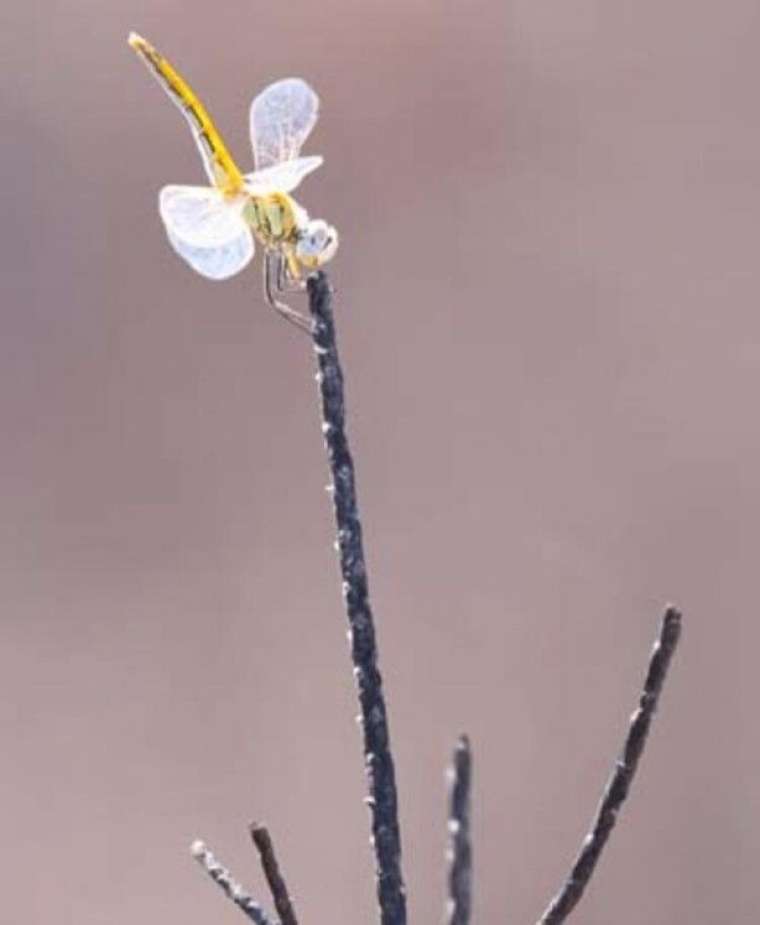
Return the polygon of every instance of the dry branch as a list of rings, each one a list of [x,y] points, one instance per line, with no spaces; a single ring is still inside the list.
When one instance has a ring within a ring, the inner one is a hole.
[[[650,726],[667,673],[671,658],[676,648],[681,633],[681,614],[671,606],[665,613],[658,639],[654,645],[638,707],[632,716],[623,748],[607,784],[590,830],[574,863],[569,876],[559,893],[553,899],[539,921],[539,925],[558,925],[565,920],[579,901],[592,876],[597,863],[617,819],[618,813],[627,796],[649,733]]]
[[[382,925],[406,925],[406,899],[401,867],[401,847],[394,765],[391,752],[387,714],[378,662],[378,654],[373,615],[370,607],[368,582],[355,482],[355,474],[346,431],[343,375],[338,355],[332,307],[332,292],[326,275],[319,271],[308,279],[309,308],[314,322],[312,334],[318,370],[317,377],[321,402],[322,424],[332,482],[332,491],[343,594],[348,621],[351,656],[359,700],[373,844],[376,861],[377,894]]]

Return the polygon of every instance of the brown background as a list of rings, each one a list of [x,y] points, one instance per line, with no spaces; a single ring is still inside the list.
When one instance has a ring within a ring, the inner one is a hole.
[[[755,0],[428,2],[55,2],[6,5],[2,15],[3,171],[0,516],[3,921],[28,925],[209,925],[242,921],[195,869],[185,847],[200,834],[262,898],[264,892],[244,823],[264,817],[274,833],[306,925],[372,922],[374,911],[362,776],[309,344],[264,307],[257,267],[224,285],[202,281],[171,254],[154,208],[163,183],[204,181],[188,130],[124,43],[130,27],[144,32],[190,76],[248,170],[247,107],[251,94],[276,77],[301,73],[319,89],[324,113],[307,153],[324,153],[326,166],[302,186],[301,201],[339,226],[343,243],[334,274],[372,581],[398,766],[411,921],[438,922],[443,904],[444,765],[456,733],[469,730],[476,750],[476,923],[534,922],[574,855],[623,732],[664,603],[672,598],[687,612],[686,633],[634,794],[592,889],[573,920],[589,924],[754,923],[760,919],[757,709],[760,331],[758,249],[760,218],[760,14]]]

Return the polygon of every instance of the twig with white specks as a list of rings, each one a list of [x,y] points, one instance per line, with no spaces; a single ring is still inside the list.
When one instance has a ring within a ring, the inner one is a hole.
[[[326,275],[319,271],[308,278],[309,305],[314,324],[312,333],[318,370],[317,379],[320,393],[323,431],[332,481],[332,490],[344,600],[348,619],[351,654],[360,707],[365,765],[368,783],[372,838],[376,861],[377,892],[381,925],[406,925],[406,899],[401,867],[401,847],[394,765],[391,751],[386,707],[378,664],[378,654],[373,616],[371,609],[353,462],[346,433],[343,376],[337,348],[332,306],[332,292]]]
[[[191,853],[212,879],[223,891],[231,901],[240,908],[255,925],[275,925],[262,908],[232,877],[228,870],[218,862],[212,853],[202,841],[195,841],[191,847]]]
[[[627,796],[646,742],[650,726],[667,673],[670,662],[679,640],[681,629],[681,614],[670,606],[664,615],[660,633],[652,653],[638,708],[633,714],[623,748],[607,784],[589,833],[585,839],[567,880],[561,890],[553,899],[539,921],[539,925],[558,925],[566,919],[577,904],[590,880],[603,849],[616,822],[618,813]]]
[[[446,908],[446,925],[469,925],[471,910],[472,882],[472,855],[470,833],[470,817],[472,758],[468,736],[463,735],[458,739],[449,773],[450,784],[449,801],[447,859],[449,863],[447,883],[448,893]]]

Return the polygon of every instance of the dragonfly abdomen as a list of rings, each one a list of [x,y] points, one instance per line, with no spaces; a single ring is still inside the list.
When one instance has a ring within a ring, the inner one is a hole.
[[[200,100],[190,86],[165,58],[143,38],[133,33],[130,37],[130,44],[143,59],[170,98],[180,110],[189,124],[210,179],[215,186],[226,194],[238,193],[243,187],[243,178],[225,143]]]

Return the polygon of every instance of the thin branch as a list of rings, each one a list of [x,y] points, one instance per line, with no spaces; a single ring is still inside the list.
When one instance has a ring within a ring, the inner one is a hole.
[[[677,645],[681,630],[681,614],[672,607],[667,609],[662,621],[660,634],[652,652],[644,685],[637,710],[633,713],[623,748],[607,784],[590,831],[586,837],[566,883],[551,902],[539,921],[539,925],[557,925],[565,920],[578,902],[591,878],[602,851],[616,822],[618,812],[627,796],[646,742],[652,718],[655,712],[671,659]]]
[[[406,899],[401,867],[401,848],[394,766],[390,746],[388,723],[381,679],[373,618],[369,602],[368,583],[355,485],[354,467],[346,433],[343,376],[338,356],[332,308],[332,293],[326,274],[320,272],[310,276],[308,282],[309,306],[314,322],[313,338],[318,369],[317,380],[319,386],[324,435],[332,481],[332,490],[343,593],[348,620],[351,654],[360,707],[365,765],[368,783],[372,838],[376,861],[377,893],[382,925],[406,925]]]
[[[262,866],[281,925],[299,925],[286,884],[281,874],[271,838],[266,827],[254,822],[249,828],[251,837],[259,853]]]
[[[234,880],[228,870],[221,865],[202,841],[195,841],[191,847],[191,853],[212,879],[223,891],[229,899],[239,907],[255,925],[275,925],[262,908],[250,895],[245,892],[241,885]]]
[[[450,779],[447,859],[449,863],[448,876],[448,895],[446,909],[446,920],[449,925],[469,925],[471,910],[472,882],[472,855],[470,835],[470,817],[472,760],[469,739],[463,734],[458,740],[449,772]]]

